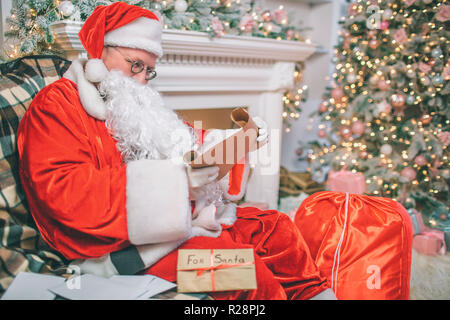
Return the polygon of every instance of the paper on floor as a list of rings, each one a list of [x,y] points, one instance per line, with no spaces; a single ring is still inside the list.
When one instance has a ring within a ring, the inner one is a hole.
[[[51,275],[40,274],[27,272],[20,272],[15,278],[2,297],[2,300],[53,300],[56,295],[47,289],[64,283],[65,279],[62,277]]]
[[[50,300],[55,299],[57,295],[66,299],[77,300],[125,300],[136,299],[141,300],[148,299],[158,294],[176,287],[176,284],[170,282],[152,275],[142,275],[116,276],[109,278],[105,278],[87,274],[79,276],[73,276],[67,280],[62,277],[35,273],[21,272],[16,277],[3,296],[1,300]]]

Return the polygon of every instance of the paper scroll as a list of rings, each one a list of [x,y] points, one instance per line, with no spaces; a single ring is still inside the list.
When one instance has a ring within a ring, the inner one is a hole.
[[[232,121],[243,129],[221,141],[215,145],[200,153],[193,151],[187,152],[184,156],[184,161],[194,168],[200,168],[208,166],[219,166],[219,173],[218,178],[219,180],[227,174],[235,164],[241,163],[245,157],[246,154],[259,148],[265,143],[261,144],[256,141],[258,134],[258,127],[254,122],[245,109],[241,108],[237,108],[232,111],[231,116]]]

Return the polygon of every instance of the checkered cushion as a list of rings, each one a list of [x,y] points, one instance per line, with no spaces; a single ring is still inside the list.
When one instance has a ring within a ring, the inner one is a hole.
[[[24,192],[21,186],[18,170],[18,157],[16,141],[17,128],[20,121],[35,95],[45,86],[59,79],[69,66],[71,61],[55,56],[29,56],[5,63],[0,65],[1,76],[0,81],[0,294],[1,296],[17,274],[21,271],[48,273],[53,273],[57,270],[64,270],[65,261],[62,257],[48,247],[41,237],[29,212]]]

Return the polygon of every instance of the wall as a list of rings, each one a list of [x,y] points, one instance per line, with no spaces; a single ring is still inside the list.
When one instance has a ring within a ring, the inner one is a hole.
[[[3,35],[6,30],[5,29],[5,25],[6,17],[9,16],[12,4],[12,1],[10,0],[0,0],[0,22],[1,20],[0,29],[0,44],[2,44],[3,46],[4,37]]]
[[[347,6],[347,0],[335,0],[331,1],[321,0],[264,0],[261,6],[265,8],[275,9],[282,5],[286,8],[293,24],[299,27],[310,27],[311,30],[304,31],[302,35],[320,46],[320,51],[308,59],[305,64],[304,77],[304,82],[309,88],[308,100],[302,106],[302,112],[297,120],[292,122],[291,132],[283,133],[283,139],[281,165],[291,171],[305,171],[307,166],[306,162],[301,162],[297,160],[296,150],[298,149],[300,140],[304,143],[316,139],[317,123],[317,119],[312,119],[315,121],[310,123],[309,114],[317,109],[318,105],[322,102],[322,96],[326,89],[330,84],[330,77],[334,70],[334,66],[331,60],[334,54],[334,46],[337,42],[339,26],[338,21],[345,14]]]

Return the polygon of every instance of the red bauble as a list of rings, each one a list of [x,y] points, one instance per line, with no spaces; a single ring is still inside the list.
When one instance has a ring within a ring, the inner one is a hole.
[[[347,139],[352,136],[352,131],[350,127],[346,126],[342,126],[339,130],[341,136]]]
[[[421,123],[426,125],[430,123],[432,119],[430,115],[426,114],[424,115],[420,118]]]
[[[319,112],[321,113],[325,113],[328,109],[328,103],[326,102],[322,102],[319,106]]]
[[[326,131],[323,129],[319,129],[317,133],[318,137],[323,138],[325,138],[327,135]]]
[[[405,99],[405,95],[401,94],[395,94],[391,96],[391,103],[394,108],[401,108],[404,106],[406,98]]]
[[[369,46],[370,48],[375,50],[376,49],[377,49],[379,45],[379,41],[376,39],[371,40],[369,42]]]
[[[389,22],[385,20],[383,20],[380,24],[380,28],[381,30],[385,30],[389,28]]]

